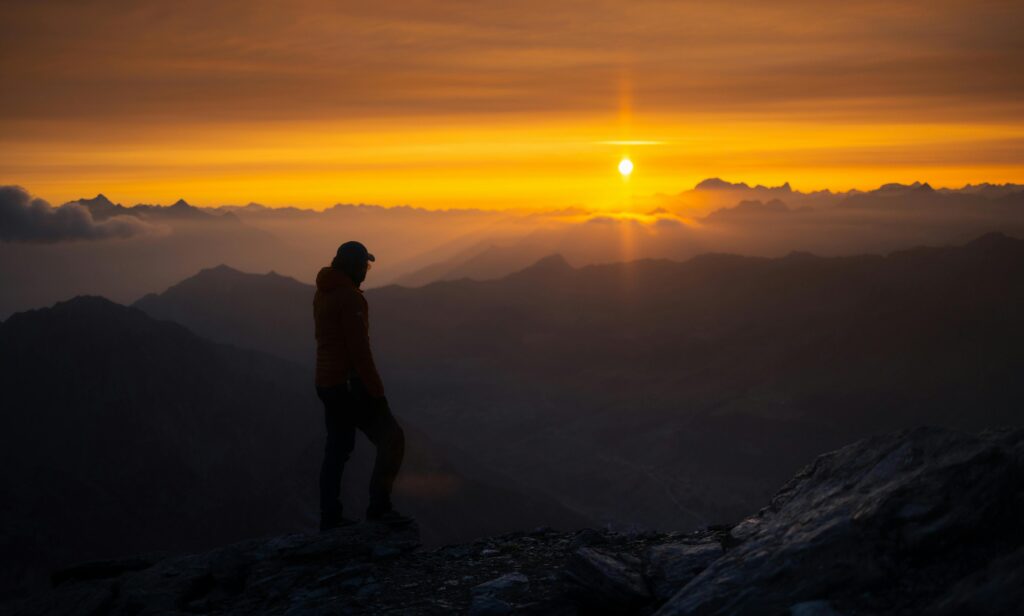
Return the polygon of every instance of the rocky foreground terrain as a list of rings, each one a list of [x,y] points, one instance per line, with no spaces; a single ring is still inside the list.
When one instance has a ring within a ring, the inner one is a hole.
[[[417,530],[362,524],[319,535],[292,535],[244,542],[202,554],[160,559],[139,558],[86,564],[54,573],[51,592],[2,606],[1,612],[18,614],[448,614],[568,614],[611,613],[674,615],[693,614],[789,614],[800,616],[875,614],[1024,614],[1024,428],[972,435],[930,428],[921,428],[867,439],[820,457],[785,485],[760,512],[735,524],[691,532],[623,534],[592,529],[569,533],[539,529],[429,550],[418,549]]]

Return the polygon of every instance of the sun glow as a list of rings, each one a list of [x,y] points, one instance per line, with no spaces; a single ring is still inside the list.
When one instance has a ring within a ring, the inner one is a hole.
[[[993,144],[1019,143],[1024,137],[1024,126],[1005,123],[873,123],[845,124],[774,120],[765,122],[731,116],[683,117],[656,115],[632,119],[631,133],[660,139],[661,145],[604,144],[601,136],[621,131],[603,116],[509,116],[499,126],[479,118],[451,118],[432,124],[401,118],[266,123],[181,124],[129,129],[116,125],[48,123],[43,137],[10,132],[0,121],[0,184],[19,184],[55,204],[102,192],[120,203],[172,203],[181,197],[200,205],[258,202],[267,205],[322,209],[339,202],[409,205],[429,209],[464,208],[541,210],[575,205],[595,210],[647,211],[655,206],[641,200],[658,194],[675,195],[712,176],[772,186],[788,182],[801,190],[870,190],[885,182],[927,180],[934,186],[961,186],[982,181],[1019,182],[1024,166],[1011,158],[993,157]],[[642,148],[643,172],[636,176],[631,154]],[[619,167],[629,159],[633,173],[624,176]],[[966,155],[979,162],[968,165],[957,162]],[[692,203],[693,214],[705,214],[699,203]]]
[[[624,178],[628,178],[631,174],[633,170],[634,166],[632,162],[629,158],[623,158],[618,165],[618,169],[620,173]]]

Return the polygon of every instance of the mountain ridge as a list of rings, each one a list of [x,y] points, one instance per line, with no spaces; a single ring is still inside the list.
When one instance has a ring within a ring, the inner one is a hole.
[[[1024,332],[1015,313],[1024,306],[1024,241],[988,234],[969,243],[846,257],[794,254],[777,258],[708,253],[683,262],[657,259],[545,269],[488,281],[452,280],[414,288],[387,286],[367,290],[373,348],[390,398],[452,455],[455,466],[485,478],[496,468],[601,523],[661,528],[673,521],[660,500],[669,492],[678,514],[698,523],[738,514],[764,495],[762,486],[781,480],[812,455],[872,431],[928,422],[966,428],[1018,416],[1016,401],[1024,399],[1014,366],[1024,366]],[[253,276],[258,288],[228,301],[223,312],[214,296],[197,295],[175,319],[197,330],[203,322],[236,345],[287,355],[288,345],[301,340],[295,360],[312,361],[311,289],[296,282],[294,299],[274,298],[272,279]],[[971,413],[962,414],[955,400],[974,399]],[[714,478],[693,479],[701,468],[711,468]],[[615,429],[627,416],[633,431]],[[595,476],[605,477],[598,491]]]

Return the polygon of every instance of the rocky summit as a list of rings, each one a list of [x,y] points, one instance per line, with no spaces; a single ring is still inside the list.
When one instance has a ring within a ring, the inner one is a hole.
[[[50,592],[1,606],[3,613],[24,614],[475,614],[790,614],[796,616],[879,614],[1024,614],[1024,429],[967,434],[926,427],[865,439],[819,458],[786,484],[760,512],[739,522],[692,532],[625,533],[590,529],[566,533],[544,528],[428,550],[419,549],[417,529],[360,524],[317,535],[294,535],[248,541],[201,554],[88,563],[54,573]]]

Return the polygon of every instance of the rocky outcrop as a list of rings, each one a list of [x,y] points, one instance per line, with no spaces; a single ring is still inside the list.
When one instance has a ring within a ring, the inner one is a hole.
[[[763,510],[738,524],[685,533],[620,533],[590,529],[571,533],[542,529],[429,550],[417,549],[416,529],[362,524],[319,535],[295,535],[245,542],[203,554],[155,560],[140,558],[94,563],[55,573],[53,591],[0,609],[13,614],[367,614],[371,613],[492,615],[499,614],[783,614],[802,615],[907,614],[1010,614],[1024,611],[1024,429],[972,435],[934,429],[918,429],[868,439],[819,458],[781,489]]]
[[[809,601],[825,601],[838,613],[960,613],[959,608],[981,602],[972,613],[1002,613],[994,599],[1024,605],[1019,553],[1024,537],[1024,429],[973,436],[926,428],[868,439],[823,456],[784,486],[761,512],[735,526],[729,536],[738,544],[675,593],[658,615],[783,613]]]

